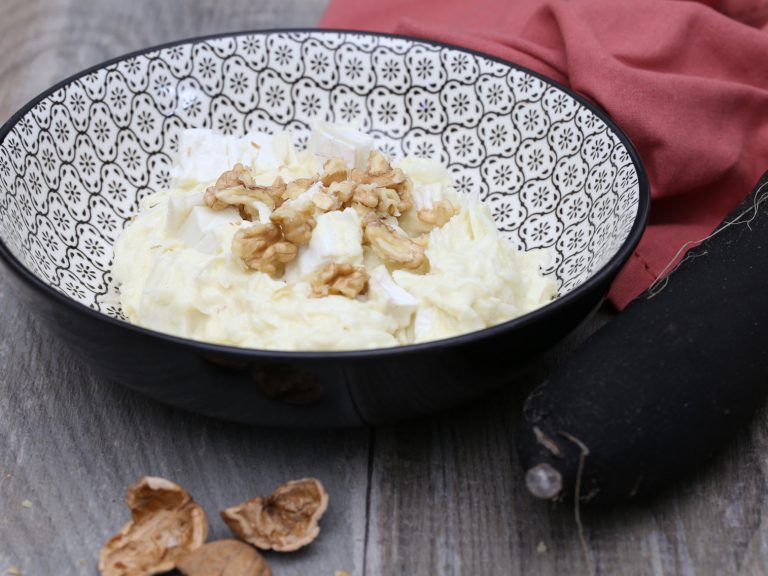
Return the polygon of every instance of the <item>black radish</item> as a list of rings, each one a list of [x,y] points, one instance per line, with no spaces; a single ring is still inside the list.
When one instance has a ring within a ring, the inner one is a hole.
[[[527,399],[518,438],[518,447],[529,491],[538,498],[553,499],[578,497],[579,502],[609,503],[646,495],[685,475],[722,448],[740,427],[748,421],[768,390],[768,171],[750,194],[707,240],[689,252],[685,259],[667,278],[636,299],[610,323],[598,331]]]

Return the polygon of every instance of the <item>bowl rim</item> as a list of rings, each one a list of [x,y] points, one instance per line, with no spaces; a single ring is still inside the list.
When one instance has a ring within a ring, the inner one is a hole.
[[[391,38],[456,50],[502,64],[535,77],[567,94],[600,118],[625,147],[636,170],[638,181],[638,197],[637,212],[631,229],[617,252],[598,270],[583,283],[564,295],[543,306],[516,318],[479,330],[433,341],[382,348],[318,351],[297,351],[250,348],[218,344],[177,336],[147,328],[109,316],[67,296],[39,278],[12,254],[4,240],[0,237],[0,257],[14,273],[34,289],[75,312],[141,336],[160,339],[170,344],[188,346],[208,354],[291,360],[350,360],[405,355],[451,348],[488,339],[525,327],[553,316],[616,275],[628,260],[644,233],[648,220],[650,205],[650,189],[645,167],[636,148],[628,136],[601,106],[563,84],[517,63],[482,52],[445,42],[421,38],[414,36],[373,31],[338,28],[304,28],[300,27],[234,31],[185,38],[140,49],[101,62],[67,77],[35,96],[9,118],[0,128],[1,145],[19,120],[41,102],[62,88],[105,67],[143,55],[180,45],[197,43],[219,39],[253,35],[290,34],[342,34]]]

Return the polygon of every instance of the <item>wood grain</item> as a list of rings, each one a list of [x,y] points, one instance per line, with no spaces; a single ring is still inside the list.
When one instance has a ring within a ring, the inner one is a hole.
[[[336,570],[348,570],[356,576],[405,575],[587,574],[587,567],[571,508],[536,502],[527,495],[514,449],[514,431],[525,392],[543,379],[565,354],[611,316],[605,312],[581,328],[569,341],[528,367],[503,391],[457,410],[429,418],[367,430],[301,432],[259,429],[210,420],[157,404],[97,377],[32,321],[0,279],[0,574],[15,565],[24,576],[95,574],[98,548],[128,517],[122,503],[125,487],[143,474],[163,475],[182,483],[210,513],[213,539],[228,533],[216,514],[219,509],[271,489],[288,478],[319,476],[332,498],[319,539],[305,551],[290,555],[268,554],[276,575],[333,575]],[[768,541],[766,483],[768,476],[768,421],[764,409],[729,451],[688,482],[656,500],[626,508],[584,514],[584,534],[597,575],[768,575]],[[0,122],[38,92],[82,68],[144,46],[201,34],[244,29],[314,25],[327,0],[98,0],[3,0],[0,22]]]
[[[329,492],[332,505],[323,520],[321,537],[307,550],[291,555],[268,554],[276,575],[328,574],[343,569],[362,574],[369,430],[303,432],[258,429],[210,420],[154,403],[94,375],[20,310],[5,281],[0,279],[0,529],[0,574],[14,565],[26,576],[95,574],[98,549],[129,517],[122,503],[126,486],[143,474],[166,476],[184,485],[209,513],[212,539],[228,536],[228,530],[217,515],[218,510],[261,493],[268,493],[285,480],[307,476],[320,477]],[[4,0],[0,31],[0,121],[48,86],[87,66],[141,47],[196,35],[242,29],[314,25],[325,6],[325,0],[271,0],[267,1],[111,0]]]

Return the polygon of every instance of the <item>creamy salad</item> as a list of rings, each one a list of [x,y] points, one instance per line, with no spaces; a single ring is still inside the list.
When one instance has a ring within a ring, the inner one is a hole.
[[[122,309],[130,321],[152,329],[202,341],[243,347],[282,350],[345,350],[378,348],[435,340],[482,329],[522,315],[549,302],[557,295],[555,282],[539,271],[550,259],[545,251],[525,252],[515,249],[498,231],[487,208],[475,197],[456,193],[448,170],[435,161],[409,158],[393,165],[375,146],[371,137],[345,126],[322,123],[313,128],[307,151],[296,152],[288,132],[274,134],[252,133],[242,137],[225,136],[203,128],[183,131],[173,187],[145,198],[116,245],[113,271],[120,290]]]

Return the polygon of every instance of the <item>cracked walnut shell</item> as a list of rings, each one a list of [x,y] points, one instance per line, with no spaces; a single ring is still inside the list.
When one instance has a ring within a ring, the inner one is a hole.
[[[280,486],[268,497],[258,497],[238,505],[223,510],[220,515],[236,536],[260,549],[286,552],[296,550],[312,542],[319,533],[318,521],[327,509],[328,495],[320,481],[312,478],[286,482]]]
[[[177,568],[184,576],[272,576],[271,570],[267,562],[256,549],[241,541],[230,539],[211,542],[206,544],[178,560]]]
[[[273,275],[280,273],[284,270],[284,264],[296,258],[298,250],[296,245],[283,239],[283,234],[279,226],[271,222],[264,224],[259,223],[251,226],[239,229],[235,234],[232,241],[232,252],[242,260],[246,267]]]
[[[324,297],[330,295],[343,295],[350,299],[367,292],[368,288],[369,275],[363,267],[347,264],[329,263],[322,267],[311,279],[312,297]]]
[[[147,576],[173,570],[179,558],[202,546],[207,536],[208,528],[207,518],[202,508],[192,500],[191,496],[178,485],[165,479],[156,477],[143,477],[128,489],[125,503],[131,509],[131,520],[115,535],[106,542],[100,551],[99,568],[102,576]]]

